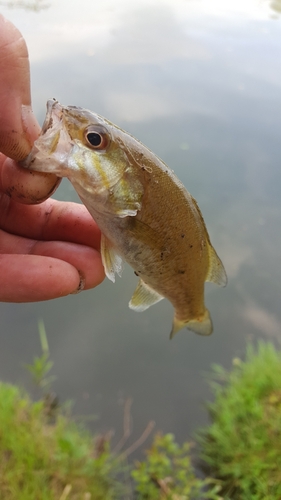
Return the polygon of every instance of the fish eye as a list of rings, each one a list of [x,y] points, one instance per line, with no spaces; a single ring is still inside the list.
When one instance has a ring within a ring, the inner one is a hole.
[[[99,147],[102,142],[102,138],[100,134],[92,132],[89,132],[87,135],[87,139],[90,144],[94,147]]]
[[[109,136],[107,132],[103,127],[99,126],[91,126],[86,129],[85,133],[85,137],[87,144],[91,149],[100,150],[105,150],[108,145],[110,141],[109,140]]]

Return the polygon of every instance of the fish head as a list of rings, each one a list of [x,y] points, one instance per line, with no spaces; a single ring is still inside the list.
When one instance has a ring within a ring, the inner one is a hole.
[[[108,198],[116,186],[121,186],[125,195],[132,187],[128,181],[132,167],[124,146],[125,141],[122,137],[123,131],[104,118],[86,109],[74,106],[62,106],[57,100],[48,100],[47,105],[47,111],[41,134],[34,144],[32,151],[21,165],[34,171],[51,172],[60,177],[67,177],[71,181],[81,198],[85,201],[85,196],[94,194],[96,203],[98,194],[103,202]],[[138,185],[137,192],[138,198],[142,188]]]

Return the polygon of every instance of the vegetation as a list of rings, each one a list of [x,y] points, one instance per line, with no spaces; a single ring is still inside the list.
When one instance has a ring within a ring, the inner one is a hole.
[[[72,421],[65,410],[58,406],[57,398],[50,392],[51,384],[54,379],[49,373],[53,365],[50,359],[49,349],[43,321],[38,324],[42,350],[41,356],[35,357],[32,364],[26,366],[32,376],[34,381],[40,388],[44,396],[37,402],[31,402],[29,396],[17,387],[11,385],[0,383],[0,498],[7,500],[73,500],[99,500],[124,499],[123,493],[124,489],[117,477],[121,466],[121,460],[117,460],[110,452],[108,440],[99,438],[95,439],[83,428]]]
[[[119,499],[160,500],[218,499],[213,488],[209,493],[202,493],[202,488],[210,482],[195,478],[189,455],[189,445],[178,446],[171,435],[161,436],[157,434],[151,448],[147,453],[147,460],[138,464],[132,475],[135,481],[134,487],[128,480],[127,467],[122,459],[122,454],[116,458],[110,451],[109,440],[100,438],[93,439],[84,429],[75,424],[63,413],[62,409],[53,408],[46,397],[38,402],[32,403],[28,396],[15,386],[0,383],[0,498],[7,500],[78,500],[115,500]],[[135,487],[136,493],[135,497],[132,492]]]
[[[93,437],[82,427],[72,421],[67,411],[58,405],[57,400],[50,391],[53,378],[49,373],[52,367],[46,335],[43,323],[38,323],[43,355],[34,358],[33,363],[27,366],[34,380],[43,392],[43,397],[37,402],[32,402],[28,395],[15,386],[0,383],[0,498],[7,500],[130,500],[279,500],[281,496],[281,355],[272,344],[259,343],[256,351],[252,346],[248,346],[245,362],[235,358],[233,369],[229,372],[218,366],[214,367],[215,379],[212,383],[215,399],[208,407],[212,423],[200,432],[198,438],[201,445],[201,458],[207,477],[203,479],[197,477],[192,466],[190,442],[180,446],[176,443],[172,434],[156,434],[144,460],[136,463],[130,473],[126,460],[127,453],[121,450],[125,442],[123,437],[113,453],[110,449],[109,437]],[[145,433],[128,450],[133,450],[143,442]]]
[[[17,387],[6,384],[0,384],[0,498],[7,500],[51,500],[80,499],[86,500],[95,499],[99,500],[122,498],[119,484],[116,479],[117,465],[112,457],[106,444],[100,449],[94,448],[92,437],[72,422],[60,411],[54,422],[50,423],[49,408],[47,412],[44,399],[33,404],[27,395],[21,392]]]
[[[136,483],[137,500],[183,500],[208,499],[219,500],[220,498],[217,494],[220,489],[219,485],[216,485],[214,480],[208,479],[203,480],[196,478],[191,462],[190,453],[191,444],[185,443],[181,448],[174,440],[174,436],[170,434],[163,435],[159,434],[155,436],[152,446],[146,453],[147,457],[145,461],[137,463],[135,470],[132,471],[132,476]],[[204,492],[204,488],[208,487],[208,490]]]
[[[200,434],[200,441],[203,448],[202,458],[207,465],[209,474],[220,480],[223,486],[221,494],[224,500],[276,500],[281,498],[281,353],[275,349],[272,344],[260,342],[256,350],[250,345],[247,349],[245,362],[235,359],[232,372],[228,373],[221,367],[216,366],[215,371],[217,378],[225,383],[213,383],[215,400],[209,407],[212,424],[203,430]]]
[[[118,457],[111,451],[109,438],[100,436],[94,439],[83,427],[73,422],[66,411],[58,405],[57,399],[50,391],[54,377],[49,374],[52,366],[46,334],[43,322],[39,322],[39,332],[42,350],[41,356],[35,357],[32,364],[26,366],[34,381],[44,394],[38,402],[32,402],[28,395],[15,386],[0,383],[0,498],[7,500],[81,500],[130,500],[134,498],[138,500],[185,500],[201,498],[218,499],[213,488],[209,493],[200,494],[209,481],[196,478],[191,463],[188,443],[180,447],[175,443],[172,435],[156,436],[150,449],[147,453],[147,460],[138,464],[132,474],[134,484],[130,479],[129,469],[125,461],[127,453],[121,451],[125,440],[123,435]],[[146,432],[135,444],[142,443]],[[133,445],[129,448],[133,451],[137,447]]]

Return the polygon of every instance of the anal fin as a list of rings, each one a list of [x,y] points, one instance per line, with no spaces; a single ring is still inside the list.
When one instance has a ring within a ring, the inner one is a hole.
[[[146,284],[140,279],[133,295],[129,303],[129,307],[134,310],[141,312],[147,309],[154,304],[162,300],[164,297],[158,293]]]
[[[106,276],[113,282],[115,282],[115,272],[121,277],[123,267],[122,264],[122,259],[121,257],[108,239],[102,234],[101,237],[101,253],[102,261],[104,268]]]

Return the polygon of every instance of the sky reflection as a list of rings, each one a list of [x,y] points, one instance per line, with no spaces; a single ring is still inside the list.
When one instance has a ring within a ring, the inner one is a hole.
[[[272,19],[273,12],[268,1],[253,0],[229,1],[192,0],[134,1],[116,0],[72,2],[61,0],[50,2],[50,8],[38,13],[17,10],[1,9],[19,27],[27,40],[31,59],[32,91],[35,112],[41,122],[45,116],[45,101],[53,96],[63,103],[86,107],[103,115],[132,133],[168,163],[199,202],[214,245],[225,265],[230,280],[225,290],[210,285],[206,287],[206,301],[214,320],[215,332],[208,340],[183,331],[170,343],[168,339],[173,310],[165,300],[141,315],[130,311],[127,304],[136,285],[136,278],[128,268],[114,286],[107,281],[94,290],[48,303],[23,305],[1,304],[0,326],[1,336],[0,362],[2,379],[15,380],[22,377],[20,366],[39,350],[37,319],[43,317],[58,378],[55,389],[62,397],[77,400],[78,413],[98,413],[100,420],[99,425],[106,430],[118,426],[118,418],[122,419],[119,403],[129,396],[134,399],[135,431],[140,434],[151,418],[161,430],[175,432],[178,439],[186,439],[195,427],[207,419],[202,403],[210,394],[202,376],[214,362],[229,366],[233,357],[243,355],[247,338],[281,338],[280,298],[281,294],[280,107],[281,80],[280,61],[281,37],[280,18]],[[62,199],[77,199],[70,184],[65,181],[55,195]]]

